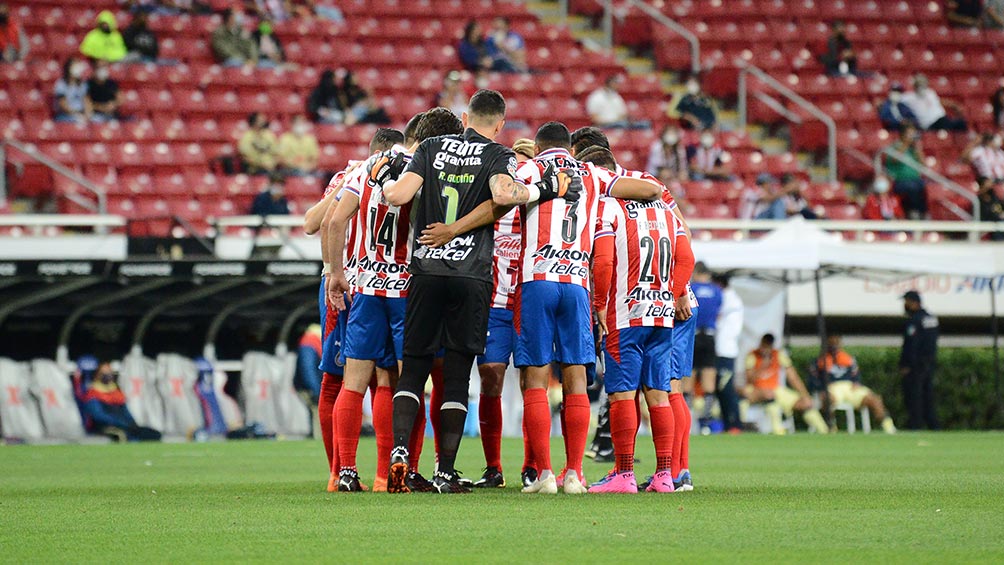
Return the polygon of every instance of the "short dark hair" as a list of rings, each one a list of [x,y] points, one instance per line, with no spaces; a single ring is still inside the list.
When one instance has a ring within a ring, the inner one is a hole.
[[[459,134],[463,132],[463,125],[460,119],[450,110],[444,107],[437,107],[425,112],[422,118],[416,126],[415,135],[415,140],[421,142],[427,139],[444,135]]]
[[[540,149],[561,148],[569,149],[571,147],[570,136],[568,129],[563,123],[556,121],[552,121],[544,124],[538,129],[534,139],[535,143]]]
[[[764,334],[761,341],[765,344],[771,346],[773,346],[775,342],[775,336],[771,333],[766,333],[768,334]]]
[[[414,142],[416,139],[416,130],[419,123],[424,116],[426,112],[419,112],[410,119],[407,123],[403,133],[404,133],[405,142]]]
[[[612,153],[609,149],[593,145],[576,154],[577,161],[592,163],[598,166],[613,170],[616,168],[616,162]]]
[[[608,138],[599,128],[592,126],[587,126],[578,129],[570,135],[570,141],[573,154],[577,155],[583,150],[592,146],[598,146],[610,150],[610,144]]]
[[[404,142],[404,134],[398,130],[390,128],[379,128],[375,133],[369,145],[370,153],[389,150],[396,144],[400,144]]]
[[[469,118],[479,121],[497,121],[505,118],[506,104],[504,98],[501,93],[494,90],[486,89],[480,89],[471,98],[468,105],[468,112]]]

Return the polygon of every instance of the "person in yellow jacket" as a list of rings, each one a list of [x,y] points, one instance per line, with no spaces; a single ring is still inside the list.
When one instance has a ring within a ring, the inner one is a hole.
[[[772,334],[765,334],[762,338],[759,348],[752,351],[746,357],[746,384],[741,395],[750,403],[765,403],[765,410],[770,418],[774,434],[785,434],[782,420],[782,413],[790,416],[794,410],[801,412],[806,423],[818,433],[827,433],[829,429],[819,410],[813,407],[812,399],[787,354],[774,348],[775,339]],[[782,371],[784,373],[786,384],[781,384]]]
[[[117,25],[114,14],[110,11],[106,10],[100,12],[96,19],[97,26],[86,35],[80,46],[80,53],[92,59],[113,62],[121,61],[127,54],[127,49],[122,35],[117,29]]]

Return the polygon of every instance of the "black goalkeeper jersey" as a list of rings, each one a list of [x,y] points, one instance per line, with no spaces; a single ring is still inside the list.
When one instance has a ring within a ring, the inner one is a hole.
[[[490,224],[458,236],[441,248],[428,248],[417,241],[426,225],[439,222],[449,224],[468,214],[485,201],[492,199],[488,180],[497,173],[514,177],[517,164],[513,150],[492,141],[469,128],[461,135],[451,135],[427,139],[418,147],[407,170],[425,179],[415,207],[414,228],[415,239],[410,267],[411,274],[465,277],[491,282],[494,241],[494,226]]]

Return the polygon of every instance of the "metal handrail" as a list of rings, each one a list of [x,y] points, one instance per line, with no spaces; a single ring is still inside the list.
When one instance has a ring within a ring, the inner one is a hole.
[[[700,52],[700,42],[697,36],[681,24],[670,18],[662,12],[653,6],[640,0],[628,0],[629,4],[637,8],[644,13],[676,34],[682,36],[688,43],[690,48],[691,64],[691,72],[695,74],[699,73],[701,69]]]
[[[836,124],[832,118],[818,107],[799,95],[776,79],[757,67],[741,59],[737,59],[736,63],[739,68],[738,95],[739,115],[741,126],[745,132],[747,124],[747,98],[748,94],[747,75],[750,74],[776,91],[822,122],[827,127],[828,135],[828,179],[832,182],[837,181],[837,157]]]
[[[887,146],[876,153],[874,160],[874,168],[876,172],[884,170],[882,157],[887,155],[894,158],[908,167],[970,201],[973,207],[972,215],[951,202],[941,203],[951,210],[963,220],[971,220],[979,222],[980,218],[979,201],[976,195],[971,191],[923,164],[915,161],[910,156],[895,149],[891,146]]]
[[[126,226],[127,222],[124,217],[116,215],[61,214],[5,214],[0,216],[0,227],[47,227],[51,226],[58,227],[106,227],[113,228]]]
[[[22,153],[95,194],[97,201],[97,206],[72,194],[64,195],[69,199],[89,210],[102,214],[107,214],[107,195],[104,189],[48,156],[41,153],[31,146],[23,144],[15,140],[8,139],[0,141],[0,163],[6,163],[6,146],[13,147]],[[5,177],[0,174],[0,199],[5,199],[7,194]]]

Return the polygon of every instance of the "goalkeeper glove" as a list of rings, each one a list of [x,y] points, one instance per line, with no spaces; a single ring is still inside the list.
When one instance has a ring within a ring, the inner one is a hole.
[[[401,175],[405,168],[405,157],[403,153],[398,153],[394,154],[389,151],[385,151],[379,155],[369,167],[368,172],[370,180],[382,188],[388,182],[396,179]]]

